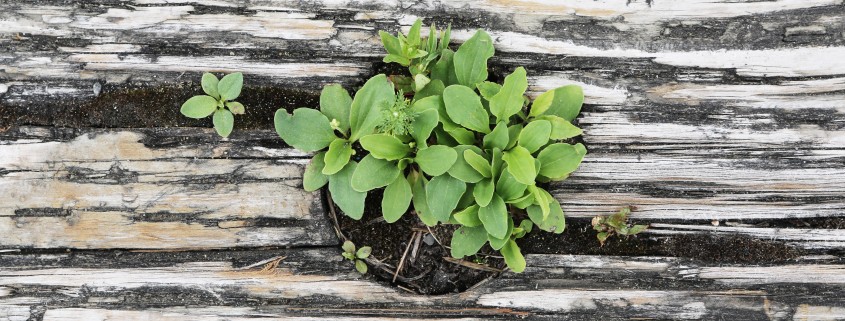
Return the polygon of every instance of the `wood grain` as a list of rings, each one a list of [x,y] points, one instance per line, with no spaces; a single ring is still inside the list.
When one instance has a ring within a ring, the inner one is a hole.
[[[565,319],[841,320],[843,313],[842,219],[845,214],[845,61],[845,6],[841,0],[733,1],[729,0],[583,1],[522,0],[430,1],[151,0],[93,1],[20,0],[0,2],[0,116],[9,127],[0,131],[0,250],[0,320],[155,319],[239,320],[400,320]],[[653,224],[646,237],[660,240],[681,235],[747,235],[763,242],[783,241],[811,254],[781,265],[706,264],[681,258],[529,255],[526,274],[507,274],[462,294],[420,298],[360,277],[339,257],[336,241],[317,195],[301,191],[301,173],[308,156],[283,146],[270,128],[238,131],[228,140],[218,140],[210,128],[140,128],[61,128],[58,123],[71,104],[83,104],[126,88],[196,87],[201,71],[245,72],[247,85],[314,90],[333,82],[354,90],[367,77],[386,70],[376,30],[407,30],[416,18],[443,26],[451,22],[455,43],[467,40],[477,27],[488,30],[497,46],[490,73],[499,78],[521,65],[529,70],[530,97],[569,83],[583,86],[587,100],[579,121],[589,153],[578,173],[551,188],[571,219],[584,219],[634,205],[633,220]],[[243,268],[273,257],[286,257],[275,271]]]

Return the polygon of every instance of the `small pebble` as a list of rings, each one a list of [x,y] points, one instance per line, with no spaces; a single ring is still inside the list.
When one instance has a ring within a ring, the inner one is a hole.
[[[423,241],[424,243],[430,246],[434,244],[435,242],[435,241],[434,237],[430,234],[425,234]]]

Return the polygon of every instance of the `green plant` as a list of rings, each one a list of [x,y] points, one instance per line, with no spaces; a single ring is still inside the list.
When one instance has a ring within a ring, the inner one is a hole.
[[[224,76],[220,81],[215,75],[209,73],[204,73],[201,82],[202,88],[206,95],[197,95],[187,100],[181,107],[181,112],[184,116],[197,119],[204,118],[213,114],[213,124],[218,134],[224,138],[229,136],[233,128],[234,122],[234,114],[245,114],[245,107],[240,103],[233,100],[240,96],[243,83],[243,77],[241,73],[235,73]]]
[[[320,111],[302,108],[295,111],[293,117],[282,109],[276,113],[276,130],[288,144],[305,151],[319,151],[306,168],[303,184],[307,190],[315,190],[328,183],[332,198],[347,215],[355,219],[362,218],[365,195],[373,189],[385,188],[381,204],[386,222],[397,222],[413,204],[413,211],[425,225],[450,224],[459,225],[451,241],[452,254],[456,259],[474,255],[486,244],[501,252],[512,271],[521,272],[525,267],[525,261],[515,240],[529,233],[534,227],[559,234],[565,229],[564,214],[558,201],[542,187],[542,183],[561,180],[577,169],[587,150],[582,144],[570,144],[564,141],[582,134],[571,122],[580,112],[584,94],[579,86],[569,85],[545,92],[532,101],[526,97],[527,79],[525,68],[518,67],[500,84],[488,81],[487,60],[494,55],[493,41],[486,32],[479,30],[455,51],[448,48],[449,30],[437,43],[434,30],[424,40],[419,33],[421,21],[417,21],[408,35],[395,37],[382,32],[382,40],[389,54],[384,61],[394,61],[406,66],[415,78],[426,77],[424,81],[406,86],[398,84],[402,78],[379,75],[367,81],[353,99],[338,85],[326,86],[321,94]],[[355,153],[351,144],[357,141],[366,152],[358,163],[349,158]],[[422,43],[428,44],[425,50],[419,49]]]
[[[618,212],[609,216],[610,217],[597,216],[592,219],[592,225],[594,230],[598,232],[597,238],[602,246],[608,238],[615,234],[627,236],[634,235],[645,231],[648,227],[648,225],[630,225],[628,222],[628,216],[630,213],[630,207],[625,207]]]
[[[352,242],[347,240],[343,243],[342,248],[344,251],[342,254],[343,257],[353,262],[355,266],[356,270],[363,274],[366,274],[368,270],[368,266],[363,260],[369,257],[372,251],[371,247],[367,246],[362,247],[356,251],[356,247]]]

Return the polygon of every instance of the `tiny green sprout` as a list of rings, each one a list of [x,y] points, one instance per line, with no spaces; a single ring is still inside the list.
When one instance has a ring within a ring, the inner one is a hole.
[[[201,86],[206,95],[197,95],[187,100],[181,107],[181,113],[187,117],[198,119],[204,118],[213,114],[213,124],[218,134],[224,138],[229,136],[232,132],[234,121],[234,115],[240,115],[245,113],[245,107],[240,103],[233,100],[240,96],[243,83],[243,74],[239,73],[228,74],[219,80],[216,76],[210,73],[204,73],[202,77]]]
[[[376,128],[378,132],[384,133],[393,136],[411,135],[413,131],[412,124],[416,116],[416,114],[411,108],[410,100],[405,98],[403,90],[399,90],[393,103],[385,107],[382,112],[382,121]]]
[[[602,246],[608,238],[615,234],[627,236],[634,235],[642,232],[648,228],[648,225],[630,225],[628,222],[628,216],[630,213],[630,207],[625,207],[617,213],[606,218],[601,216],[597,216],[592,219],[592,226],[598,233],[597,238]]]
[[[372,251],[371,247],[367,246],[362,247],[356,251],[356,247],[352,241],[346,240],[342,246],[343,251],[342,256],[347,259],[354,262],[356,270],[362,274],[366,274],[368,269],[367,265],[363,260],[370,256]]]

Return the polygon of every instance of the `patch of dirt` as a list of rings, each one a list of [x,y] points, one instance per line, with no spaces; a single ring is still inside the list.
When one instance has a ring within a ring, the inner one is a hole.
[[[371,246],[373,250],[372,257],[382,262],[383,268],[370,264],[369,273],[381,282],[399,286],[417,293],[433,295],[462,292],[485,279],[498,274],[471,268],[445,261],[443,257],[451,257],[448,247],[455,227],[443,225],[428,229],[419,220],[414,213],[407,213],[397,222],[390,224],[383,221],[380,204],[383,190],[373,190],[368,195],[363,219],[356,221],[344,215],[340,209],[335,207],[340,231],[358,247]],[[493,268],[501,269],[505,267],[504,261],[489,246],[485,246],[474,259]],[[407,256],[397,280],[393,282],[395,267],[399,266],[402,256]],[[418,248],[415,237],[415,231],[419,232]]]
[[[170,127],[213,127],[211,117],[200,119],[187,118],[180,113],[181,105],[192,96],[204,94],[198,82],[167,86],[135,88],[131,87],[105,87],[99,96],[93,99],[81,101],[73,101],[41,102],[24,106],[16,106],[0,104],[0,128],[24,125],[66,127],[81,128],[86,127],[119,128]],[[276,109],[284,108],[290,111],[299,107],[319,105],[319,92],[266,86],[247,86],[243,88],[241,96],[236,101],[243,103],[247,112],[243,115],[236,115],[234,132],[240,129],[274,129],[273,119]]]
[[[547,254],[611,255],[624,256],[668,256],[690,258],[709,263],[743,263],[766,264],[787,262],[803,255],[801,250],[781,242],[760,240],[749,236],[739,235],[680,234],[669,237],[656,237],[643,234],[626,237],[614,235],[605,242],[604,246],[600,246],[589,220],[581,219],[567,219],[567,228],[563,233],[558,234],[536,231],[517,241],[524,253]]]

